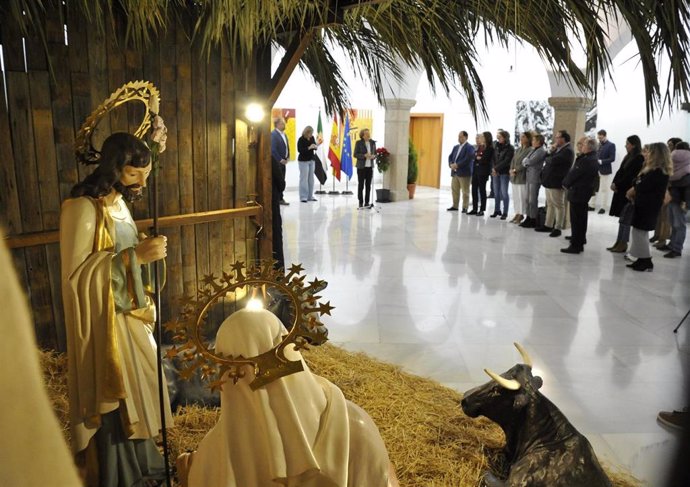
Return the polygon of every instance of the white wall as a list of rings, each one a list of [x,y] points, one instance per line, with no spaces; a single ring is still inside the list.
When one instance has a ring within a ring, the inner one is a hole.
[[[690,140],[690,118],[688,112],[677,110],[669,115],[667,111],[662,114],[657,114],[654,121],[647,125],[644,95],[644,81],[641,68],[634,57],[637,52],[636,45],[631,42],[613,59],[614,70],[613,83],[609,80],[600,84],[597,94],[598,102],[598,127],[606,129],[609,139],[615,143],[618,149],[616,158],[620,161],[624,155],[623,151],[626,138],[630,135],[637,134],[641,139],[643,144],[655,142],[664,142],[673,137],[679,137],[685,140]],[[669,63],[665,57],[660,64],[661,85],[663,90]]]
[[[463,94],[453,90],[447,97],[441,90],[434,95],[424,74],[417,88],[417,103],[412,109],[413,113],[444,113],[443,141],[441,186],[450,186],[450,177],[446,162],[460,130],[467,130],[472,141],[477,132],[489,130],[494,134],[499,127],[513,132],[516,100],[542,100],[552,96],[547,74],[543,63],[532,47],[512,44],[509,49],[498,47],[480,48],[480,64],[478,71],[484,85],[489,120],[474,121]],[[636,48],[632,42],[613,59],[613,82],[602,83],[598,91],[598,127],[606,129],[611,140],[617,144],[620,161],[626,136],[633,134],[639,135],[644,143],[665,140],[673,136],[690,139],[690,118],[688,112],[663,113],[648,127],[645,119],[644,87],[642,73],[635,60],[625,62],[635,54]],[[293,74],[275,105],[276,107],[297,109],[297,134],[307,125],[316,126],[318,112],[321,107],[324,126],[324,135],[326,142],[330,134],[332,115],[324,113],[320,92],[310,78],[298,69]],[[373,135],[379,146],[386,145],[383,139],[385,111],[379,106],[373,93],[365,84],[356,78],[349,61],[344,53],[336,51],[333,56],[340,60],[350,88],[352,108],[372,109],[374,114]],[[298,169],[295,163],[288,166],[287,184],[294,189],[298,184]],[[349,185],[356,186],[356,173]],[[344,189],[344,179],[335,188]],[[667,65],[662,61],[662,74]],[[331,188],[330,174],[327,189]],[[376,184],[380,184],[380,177],[376,177]]]

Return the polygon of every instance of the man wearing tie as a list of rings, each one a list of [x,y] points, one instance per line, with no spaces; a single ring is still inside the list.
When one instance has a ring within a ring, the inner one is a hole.
[[[446,210],[451,211],[458,211],[460,192],[461,190],[463,200],[462,213],[467,213],[469,202],[469,192],[472,173],[472,169],[475,153],[473,146],[467,143],[468,135],[466,131],[460,131],[458,137],[458,144],[454,147],[449,157],[448,161],[451,172],[452,181],[451,188],[453,201],[453,205]]]
[[[271,153],[274,164],[278,163],[280,169],[280,173],[282,177],[282,187],[285,188],[286,168],[289,158],[289,143],[285,132],[285,120],[282,118],[276,118],[274,121],[275,128],[271,134]],[[280,205],[289,205],[289,203],[284,200],[283,191],[281,190],[279,195],[279,201]]]

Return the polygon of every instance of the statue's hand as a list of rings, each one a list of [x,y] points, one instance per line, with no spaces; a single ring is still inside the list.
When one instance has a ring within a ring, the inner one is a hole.
[[[139,243],[135,248],[135,252],[137,259],[140,264],[144,264],[156,261],[165,258],[167,254],[167,237],[163,236],[156,237],[147,238]]]

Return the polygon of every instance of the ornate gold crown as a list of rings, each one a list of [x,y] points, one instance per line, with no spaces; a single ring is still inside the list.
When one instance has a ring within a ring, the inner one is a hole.
[[[287,273],[273,268],[273,261],[266,261],[246,268],[244,262],[235,262],[229,275],[224,272],[220,278],[210,274],[201,280],[197,298],[185,297],[180,317],[165,325],[166,329],[174,334],[174,340],[182,345],[174,345],[167,353],[168,358],[179,356],[189,365],[178,372],[181,377],[188,380],[199,370],[202,379],[209,380],[211,390],[220,389],[225,380],[226,373],[235,383],[245,375],[244,366],[252,366],[255,373],[255,379],[249,384],[253,391],[274,380],[303,370],[302,361],[290,361],[285,355],[285,348],[292,343],[297,351],[305,347],[310,343],[319,344],[327,341],[327,332],[317,316],[328,315],[333,308],[328,301],[325,305],[318,302],[321,297],[315,294],[326,287],[327,282],[316,279],[305,284],[305,276],[301,274],[304,270],[301,265],[292,265]],[[219,300],[244,287],[249,297],[249,291],[267,287],[275,289],[290,300],[294,315],[290,331],[277,346],[266,352],[254,357],[224,356],[210,349],[202,337],[202,330],[210,308]]]
[[[75,141],[75,152],[78,159],[85,164],[94,164],[99,162],[100,152],[93,147],[92,139],[93,133],[102,118],[113,109],[125,103],[132,101],[141,101],[146,107],[144,117],[134,135],[139,138],[143,138],[152,124],[152,115],[158,115],[160,98],[158,89],[151,83],[147,81],[136,81],[127,83],[118,89],[95,110],[90,114],[80,128]]]

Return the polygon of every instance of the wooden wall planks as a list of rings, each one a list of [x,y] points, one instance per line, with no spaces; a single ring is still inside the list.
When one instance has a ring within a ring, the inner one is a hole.
[[[250,159],[246,124],[236,121],[236,85],[246,82],[244,72],[239,77],[225,48],[206,53],[197,45],[190,45],[188,33],[179,21],[170,27],[146,50],[125,47],[122,25],[107,22],[104,34],[92,28],[70,6],[62,17],[51,3],[45,19],[47,57],[42,41],[22,42],[21,33],[11,25],[3,25],[0,36],[5,55],[5,71],[0,78],[0,90],[4,91],[3,79],[7,79],[7,106],[0,96],[0,223],[8,234],[58,229],[60,205],[68,196],[72,186],[95,169],[77,164],[74,155],[75,134],[89,113],[125,82],[143,79],[152,81],[161,91],[161,113],[168,129],[167,151],[161,155],[159,176],[160,216],[246,206],[247,194],[257,192],[254,174],[249,170]],[[244,219],[230,221],[164,229],[169,245],[167,284],[163,292],[162,320],[166,321],[177,315],[179,297],[196,293],[199,279],[206,274],[227,271],[235,260],[255,259],[254,238],[255,226]],[[65,350],[58,244],[12,250],[14,262],[31,303],[38,342],[43,347]],[[143,111],[137,103],[113,111],[100,122],[94,142],[96,147],[112,132],[136,130]],[[151,216],[147,198],[133,206],[135,218]]]

